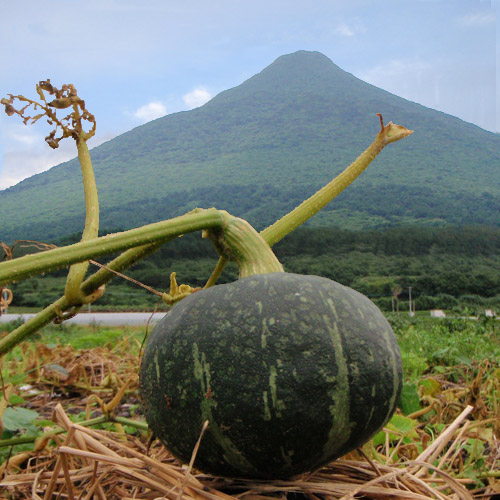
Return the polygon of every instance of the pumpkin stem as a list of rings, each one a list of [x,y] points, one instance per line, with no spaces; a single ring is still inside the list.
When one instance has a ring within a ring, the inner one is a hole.
[[[410,135],[414,132],[402,126],[396,125],[391,122],[384,126],[382,114],[378,113],[381,129],[372,144],[352,163],[339,175],[293,210],[260,233],[265,242],[271,247],[322,209],[356,179],[360,175],[387,144],[394,142]],[[221,256],[212,274],[206,284],[205,289],[214,286],[228,260],[222,251]]]
[[[240,278],[256,274],[263,274],[275,272],[284,272],[283,267],[269,246],[259,233],[245,220],[228,215],[227,222],[222,229],[211,229],[203,232],[203,237],[207,237],[211,239],[221,257],[220,261],[233,260],[237,262],[239,269],[239,274]]]

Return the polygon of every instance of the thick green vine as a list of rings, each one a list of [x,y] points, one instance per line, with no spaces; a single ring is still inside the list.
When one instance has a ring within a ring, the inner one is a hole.
[[[339,175],[289,213],[261,232],[265,241],[271,246],[279,241],[321,210],[355,180],[370,164],[386,145],[399,140],[408,136],[414,132],[402,126],[396,125],[391,122],[384,127],[382,115],[377,113],[380,119],[381,129],[372,144],[352,163]]]
[[[98,238],[99,216],[98,195],[90,156],[86,142],[95,132],[95,118],[86,110],[84,101],[79,98],[73,85],[65,85],[59,90],[47,80],[37,84],[37,92],[41,100],[37,102],[24,97],[10,95],[0,101],[8,115],[20,115],[25,123],[33,123],[44,117],[55,127],[45,140],[52,148],[57,148],[61,139],[68,137],[75,139],[82,171],[85,194],[86,212],[85,226],[80,243],[14,259],[0,264],[0,285],[71,265],[68,275],[64,295],[21,326],[0,340],[0,357],[33,333],[53,320],[60,321],[77,313],[82,304],[93,302],[103,294],[105,284],[114,277],[113,271],[121,271],[155,251],[163,244],[186,233],[201,230],[204,236],[211,239],[221,258],[205,286],[213,286],[228,260],[236,260],[242,277],[254,274],[284,271],[270,247],[319,211],[352,182],[370,163],[386,145],[408,136],[412,131],[391,123],[385,126],[380,115],[381,129],[374,141],[346,170],[295,209],[259,234],[245,221],[218,209],[196,209],[182,216],[119,233]],[[90,260],[117,252],[123,253],[84,281]],[[163,294],[166,301],[172,304],[194,290],[185,285],[178,286],[173,274],[170,292]],[[57,118],[56,110],[71,108],[70,113],[62,119]],[[25,112],[31,107],[42,112],[32,116]],[[16,100],[25,104],[20,110],[13,107]],[[48,103],[44,92],[54,96],[54,100]],[[92,125],[86,132],[83,125],[84,120]]]
[[[341,173],[326,185],[290,212],[260,233],[269,246],[272,246],[294,230],[322,209],[336,197],[358,177],[370,164],[386,145],[411,135],[413,131],[402,126],[396,125],[391,122],[384,126],[382,115],[377,113],[380,119],[381,129],[372,144],[352,163]],[[205,287],[213,286],[222,272],[227,262],[226,257],[221,256],[214,270]]]

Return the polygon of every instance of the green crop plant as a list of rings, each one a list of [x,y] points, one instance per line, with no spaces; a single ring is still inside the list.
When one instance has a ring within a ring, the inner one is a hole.
[[[76,314],[83,305],[96,301],[104,292],[105,285],[119,272],[154,252],[165,243],[186,233],[198,231],[212,240],[221,258],[207,282],[206,288],[213,286],[228,260],[236,260],[241,277],[284,270],[271,249],[273,245],[319,211],[359,176],[386,145],[408,136],[413,132],[391,122],[385,126],[379,113],[381,129],[370,146],[337,177],[291,212],[258,234],[246,221],[214,208],[196,209],[182,216],[103,237],[97,237],[99,225],[99,210],[97,189],[87,142],[95,133],[96,121],[71,83],[58,89],[48,80],[35,85],[39,101],[12,94],[0,100],[8,116],[19,115],[26,125],[44,119],[54,128],[45,139],[50,147],[57,148],[61,140],[68,138],[75,140],[82,172],[86,209],[85,227],[79,243],[17,258],[0,263],[0,286],[63,267],[70,266],[63,295],[32,318],[0,340],[0,356],[4,354],[51,321],[60,322]],[[163,294],[163,299],[170,305],[195,291],[187,285],[178,286],[173,277],[170,292]],[[123,253],[85,280],[89,260],[119,252]],[[63,110],[68,113],[61,119],[57,113]],[[15,108],[16,102],[21,104],[21,108]]]

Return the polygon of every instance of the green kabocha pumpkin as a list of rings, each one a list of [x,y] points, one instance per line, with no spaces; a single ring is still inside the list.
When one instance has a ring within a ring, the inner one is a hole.
[[[146,345],[140,371],[140,390],[145,403],[147,420],[153,432],[175,456],[185,463],[189,461],[205,420],[210,421],[196,456],[195,468],[216,475],[253,478],[285,478],[317,468],[363,444],[388,421],[395,409],[400,394],[402,374],[400,352],[393,332],[379,309],[363,295],[326,278],[278,272],[247,277],[230,284],[216,286],[192,295],[176,305],[154,328]]]

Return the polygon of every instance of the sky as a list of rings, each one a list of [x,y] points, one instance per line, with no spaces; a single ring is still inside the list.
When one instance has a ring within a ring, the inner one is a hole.
[[[2,14],[0,88],[0,98],[13,94],[36,98],[35,83],[50,78],[54,85],[73,83],[98,122],[96,135],[88,143],[91,148],[151,120],[165,115],[198,107],[222,91],[236,86],[262,70],[280,56],[300,50],[314,50],[323,53],[344,70],[365,81],[404,98],[458,117],[492,132],[500,132],[499,31],[497,17],[500,12],[500,0],[310,0],[111,0],[0,0]],[[73,139],[64,140],[56,151],[43,141],[51,129],[45,122],[26,127],[18,116],[9,117],[0,109],[0,191],[77,155]]]

